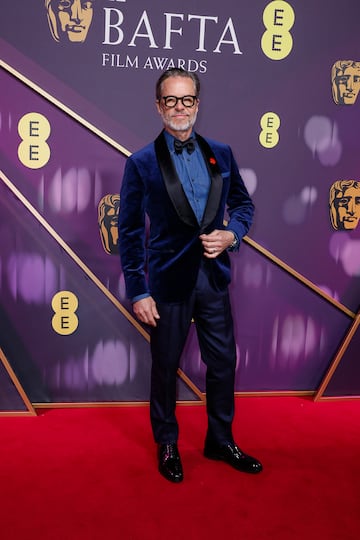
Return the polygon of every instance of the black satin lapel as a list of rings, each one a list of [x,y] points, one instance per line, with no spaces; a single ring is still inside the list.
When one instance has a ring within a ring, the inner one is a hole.
[[[156,155],[163,178],[168,194],[180,219],[188,225],[193,226],[198,226],[196,217],[185,194],[175,168],[164,136],[162,132],[155,141],[155,149]]]
[[[211,148],[204,138],[197,134],[196,133],[196,138],[205,160],[206,165],[210,174],[211,184],[208,199],[203,218],[201,226],[201,230],[205,230],[208,225],[214,220],[219,208],[223,186],[223,182],[220,170]]]

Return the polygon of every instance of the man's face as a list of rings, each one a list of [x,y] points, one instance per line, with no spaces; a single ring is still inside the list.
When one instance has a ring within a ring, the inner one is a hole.
[[[179,99],[174,107],[170,108],[166,106],[163,97],[172,96],[180,98],[186,96],[195,96],[196,92],[195,85],[191,78],[187,77],[175,76],[167,78],[162,84],[161,100],[157,104],[157,109],[162,118],[165,129],[176,138],[185,139],[189,137],[196,120],[199,102],[197,99],[192,107],[186,107]]]
[[[342,229],[351,230],[356,228],[358,224],[360,217],[360,188],[351,187],[344,190],[344,191],[341,197],[339,193],[339,196],[335,199],[334,203],[337,209],[338,223],[339,228]]]
[[[345,68],[342,74],[341,73],[337,75],[334,82],[337,86],[338,90],[338,97],[339,103],[347,105],[351,105],[355,103],[358,94],[360,89],[360,65],[356,67],[349,67]]]
[[[69,42],[84,42],[87,36],[88,31],[92,21],[93,13],[93,0],[83,1],[85,0],[54,0],[50,3],[49,10],[53,11],[54,18],[50,17],[51,24],[56,24],[56,28],[53,28],[53,33],[58,36],[60,41],[66,36]]]

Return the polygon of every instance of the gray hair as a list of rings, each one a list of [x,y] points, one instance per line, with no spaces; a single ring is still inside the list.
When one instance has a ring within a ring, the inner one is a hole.
[[[171,77],[179,77],[190,78],[193,82],[195,87],[196,97],[198,97],[200,93],[200,81],[196,73],[185,70],[181,68],[171,68],[162,73],[162,74],[159,78],[156,84],[156,98],[158,102],[161,98],[162,83],[167,79]]]

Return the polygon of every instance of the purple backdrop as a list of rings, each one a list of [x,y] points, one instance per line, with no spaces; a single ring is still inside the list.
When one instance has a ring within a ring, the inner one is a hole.
[[[3,174],[56,232],[82,262],[80,267],[5,184],[1,181],[0,252],[1,333],[0,342],[32,402],[131,401],[147,400],[150,362],[147,338],[132,324],[118,256],[105,253],[99,233],[97,206],[103,195],[118,193],[127,152],[132,152],[155,137],[162,127],[154,106],[154,85],[162,69],[177,64],[198,72],[202,85],[198,132],[231,144],[256,207],[255,222],[248,236],[339,303],[337,307],[273,263],[259,251],[244,243],[238,256],[233,256],[233,282],[231,288],[238,348],[236,391],[316,391],[349,327],[360,303],[360,226],[351,231],[335,231],[330,224],[328,206],[330,186],[338,179],[359,179],[360,96],[352,106],[336,105],[331,96],[331,68],[336,60],[360,60],[357,24],[360,9],[358,0],[322,1],[307,6],[302,2],[234,1],[180,1],[156,2],[149,7],[146,2],[95,0],[90,28],[83,43],[70,43],[66,31],[58,43],[51,34],[44,2],[13,1],[3,9],[0,23],[1,91],[0,166]],[[20,161],[18,123],[25,114],[34,112],[42,114],[51,125],[49,162],[33,170]],[[77,330],[70,335],[58,335],[51,326],[53,295],[62,290],[71,290],[79,301]],[[327,395],[360,395],[355,345],[350,346],[327,391]],[[204,391],[204,368],[199,357],[196,336],[192,330],[182,358],[182,368],[200,391]],[[270,111],[280,117],[279,144],[266,148],[259,142],[261,117]],[[262,39],[267,29],[277,50],[290,32],[293,46],[283,58],[273,59]],[[179,380],[179,399],[199,399],[185,383]],[[85,127],[80,119],[70,117],[55,99],[89,123]],[[12,394],[4,382],[4,372],[0,379],[1,392]],[[97,286],[91,276],[98,278],[110,295]],[[122,304],[124,311],[119,311],[111,297]],[[293,13],[296,19],[290,29],[287,25]]]

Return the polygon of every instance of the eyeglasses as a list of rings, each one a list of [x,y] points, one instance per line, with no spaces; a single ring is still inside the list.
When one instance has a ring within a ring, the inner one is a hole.
[[[164,103],[167,108],[175,108],[178,102],[180,100],[184,107],[190,108],[194,106],[197,100],[197,96],[187,95],[182,97],[170,96],[163,96]]]

